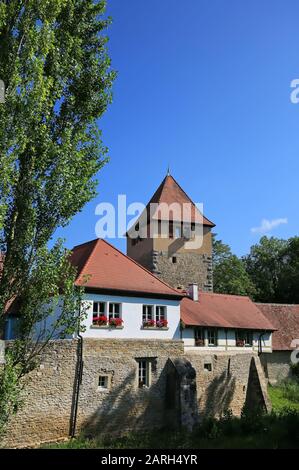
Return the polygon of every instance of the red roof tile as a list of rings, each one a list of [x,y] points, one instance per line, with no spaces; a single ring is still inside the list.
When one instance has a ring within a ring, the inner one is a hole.
[[[189,298],[184,298],[181,302],[181,318],[186,325],[191,326],[198,326],[247,329],[262,330],[274,330],[275,328],[271,323],[261,312],[255,304],[247,297],[230,295],[216,294],[199,292],[199,301],[195,302]]]
[[[271,304],[256,303],[256,304],[259,309],[277,329],[273,334],[273,350],[291,350],[291,342],[295,339],[299,339],[299,305]]]
[[[132,293],[163,297],[181,298],[182,294],[165,283],[130,258],[125,255],[107,242],[101,239],[97,239],[78,246],[74,247],[71,258],[71,263],[78,268],[77,285],[83,285],[87,288],[92,288],[101,290],[118,291],[126,293]],[[85,282],[86,276],[88,276],[87,282]]]
[[[162,182],[147,205],[148,210],[151,203],[160,204],[166,203],[164,204],[170,205],[173,203],[178,203],[180,208],[180,209],[178,214],[174,213],[173,216],[173,220],[183,220],[183,204],[191,204],[191,218],[191,222],[201,222],[207,226],[214,227],[215,224],[202,215],[194,203],[184,191],[177,182],[171,175],[167,175]],[[163,219],[163,215],[158,214],[158,216],[153,218]],[[150,213],[149,209],[148,213]],[[186,221],[190,222],[190,220]]]

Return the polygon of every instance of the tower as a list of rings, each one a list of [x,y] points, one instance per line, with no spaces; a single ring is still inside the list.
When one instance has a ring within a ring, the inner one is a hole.
[[[212,235],[211,230],[216,225],[205,217],[168,171],[166,176],[150,200],[144,212],[130,229],[127,234],[127,255],[132,258],[155,274],[161,279],[176,288],[187,288],[190,283],[197,283],[200,289],[206,291],[213,291],[212,260]]]

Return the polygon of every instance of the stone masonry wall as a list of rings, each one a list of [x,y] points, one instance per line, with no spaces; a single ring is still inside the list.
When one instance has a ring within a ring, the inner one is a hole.
[[[77,432],[84,430],[87,434],[96,433],[119,433],[134,429],[149,429],[164,426],[164,420],[166,376],[165,367],[169,357],[177,357],[183,354],[183,345],[182,341],[166,340],[112,340],[84,339],[83,354],[84,366],[79,398],[77,426]],[[55,441],[69,437],[70,420],[73,409],[75,373],[77,361],[78,340],[51,341],[48,350],[44,352],[40,367],[28,375],[23,395],[24,405],[8,426],[6,436],[0,446],[13,447],[35,446],[45,442]],[[138,389],[137,358],[152,358],[152,386],[148,389]],[[98,383],[99,375],[108,375],[111,382],[108,390],[99,390]]]
[[[230,355],[224,353],[216,355],[184,354],[182,341],[168,340],[110,340],[84,339],[83,354],[84,365],[78,405],[77,433],[82,432],[88,435],[117,435],[132,430],[150,430],[168,425],[173,428],[182,425],[190,429],[197,420],[207,415],[219,416],[227,409],[231,409],[235,415],[239,415],[248,396],[251,368],[256,372],[252,381],[259,400],[269,409],[265,382],[259,358],[250,354]],[[65,439],[69,436],[71,417],[74,410],[74,387],[78,348],[78,340],[63,340],[52,342],[42,358],[40,367],[27,376],[23,397],[25,404],[9,424],[5,438],[1,442],[2,447],[16,447],[37,446],[42,443]],[[149,389],[139,388],[137,358],[147,358],[151,360],[152,385]],[[109,377],[109,386],[107,390],[101,390],[98,386],[98,379],[101,374]],[[171,375],[171,363],[176,372]],[[211,363],[211,371],[204,368]]]
[[[212,256],[205,254],[200,254],[191,252],[177,253],[172,256],[169,256],[168,252],[157,252],[153,251],[153,272],[164,281],[176,288],[180,286],[186,289],[190,283],[198,283],[199,290],[213,292],[213,277]],[[173,263],[173,256],[176,258],[176,263]]]
[[[260,361],[257,355],[249,354],[240,354],[230,355],[226,353],[209,355],[201,354],[189,354],[184,356],[189,360],[196,371],[196,379],[198,406],[199,420],[206,416],[219,417],[229,409],[236,416],[240,416],[245,403],[250,407],[261,406],[266,410],[270,410],[271,406],[268,398],[266,382]],[[251,389],[253,384],[254,390]],[[257,372],[253,375],[253,371]]]
[[[261,361],[264,368],[265,373],[266,377],[271,384],[275,384],[291,377],[291,371],[290,367],[291,357],[291,351],[273,351],[272,354],[263,353],[261,356]]]

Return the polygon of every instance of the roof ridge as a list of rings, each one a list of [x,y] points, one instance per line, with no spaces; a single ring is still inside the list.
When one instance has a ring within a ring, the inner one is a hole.
[[[203,294],[209,295],[220,296],[232,297],[237,298],[248,299],[254,303],[250,298],[248,295],[244,295],[230,294],[221,293],[211,292],[199,291],[199,296]]]
[[[283,307],[299,307],[299,304],[292,304],[269,302],[254,302],[255,304],[262,305],[276,306]]]

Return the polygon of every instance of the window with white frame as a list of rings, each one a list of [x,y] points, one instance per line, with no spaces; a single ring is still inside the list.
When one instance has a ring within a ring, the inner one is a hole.
[[[99,317],[107,315],[106,314],[106,303],[104,302],[94,301],[93,304],[93,321],[94,323],[98,321]]]
[[[175,225],[175,238],[181,238],[182,234],[182,230],[181,225]]]
[[[109,306],[109,320],[112,319],[116,319],[120,318],[121,308],[121,304],[119,303],[111,303],[110,301]]]
[[[249,330],[236,330],[236,346],[240,347],[245,346],[252,346],[253,342],[253,332]]]
[[[155,320],[158,321],[166,320],[166,307],[164,306],[156,306],[156,316]]]
[[[195,329],[194,327],[194,332],[195,346],[204,346],[205,344],[205,333],[203,328],[201,327],[196,327]]]
[[[100,375],[99,377],[98,384],[99,389],[106,389],[108,388],[109,380],[108,376],[104,375]]]
[[[209,328],[207,332],[208,340],[208,345],[211,346],[217,346],[218,342],[218,332],[216,328]]]
[[[143,311],[142,318],[143,322],[151,321],[154,320],[154,306],[150,305],[143,305]]]
[[[137,360],[138,366],[138,387],[141,388],[146,388],[150,386],[151,384],[151,360],[149,359],[139,359]]]

